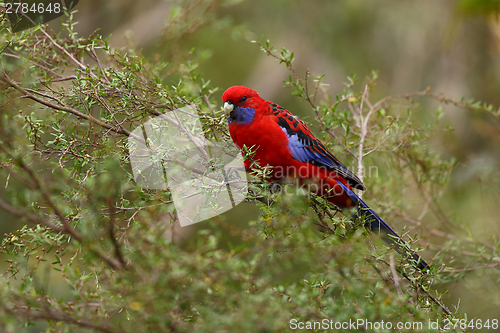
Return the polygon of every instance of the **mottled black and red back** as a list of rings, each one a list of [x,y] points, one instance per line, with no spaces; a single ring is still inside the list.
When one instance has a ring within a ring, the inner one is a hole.
[[[278,124],[287,135],[289,139],[289,143],[290,149],[294,158],[301,162],[306,162],[321,167],[327,168],[335,172],[341,176],[355,189],[366,190],[359,178],[339,161],[334,155],[329,152],[326,148],[313,134],[303,121],[284,108],[274,103],[269,103],[269,107],[272,113],[277,119]]]

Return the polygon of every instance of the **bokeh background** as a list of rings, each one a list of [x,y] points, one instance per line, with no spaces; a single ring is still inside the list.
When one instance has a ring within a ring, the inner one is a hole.
[[[109,45],[119,48],[138,48],[144,56],[159,59],[181,52],[193,52],[200,66],[196,69],[219,90],[214,94],[221,96],[226,87],[238,84],[246,85],[261,93],[264,98],[279,103],[304,118],[312,120],[313,114],[307,104],[292,96],[290,89],[285,89],[283,82],[289,74],[285,67],[263,53],[252,40],[269,40],[276,48],[285,47],[295,53],[294,67],[302,74],[309,69],[313,75],[325,74],[324,82],[329,84],[328,93],[340,94],[347,76],[354,74],[363,79],[376,69],[380,76],[373,95],[377,97],[420,90],[430,86],[433,90],[455,99],[470,98],[500,106],[500,22],[498,18],[500,2],[493,0],[427,0],[411,1],[389,0],[370,1],[362,0],[328,0],[306,1],[287,0],[215,1],[201,13],[192,13],[193,20],[199,19],[201,28],[189,33],[179,34],[164,24],[177,14],[178,1],[86,0],[79,3],[75,17],[79,23],[75,28],[80,35],[88,35],[98,29],[103,36],[111,35]],[[467,222],[471,234],[487,242],[497,242],[500,235],[500,171],[500,125],[494,117],[448,106],[444,110],[444,121],[454,128],[453,132],[436,133],[434,143],[437,151],[445,157],[454,156],[459,159],[449,186],[442,200],[455,219]],[[461,313],[467,312],[469,317],[500,318],[500,309],[490,306],[487,291],[493,289],[498,293],[498,281],[490,280],[487,275],[472,273],[466,281],[450,281],[445,301],[451,307],[460,300]],[[240,209],[226,214],[228,221],[241,226],[259,214],[255,207],[245,204]],[[0,235],[13,230],[19,226],[13,218],[0,211]],[[436,111],[437,103],[423,99],[421,122],[429,121]],[[183,1],[182,6],[192,5],[194,11],[200,10],[195,1]],[[50,27],[57,31],[60,22],[51,22]],[[405,223],[394,220],[399,229]],[[216,19],[220,22],[214,25],[206,23]],[[231,25],[237,25],[238,29],[227,29]],[[177,78],[173,74],[171,79],[174,84]],[[369,177],[365,184],[370,188]],[[409,195],[408,200],[417,200]]]

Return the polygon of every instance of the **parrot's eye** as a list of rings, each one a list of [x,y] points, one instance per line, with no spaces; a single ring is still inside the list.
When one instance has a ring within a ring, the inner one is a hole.
[[[247,97],[245,96],[243,96],[240,100],[239,104],[240,103],[243,103],[247,101]]]

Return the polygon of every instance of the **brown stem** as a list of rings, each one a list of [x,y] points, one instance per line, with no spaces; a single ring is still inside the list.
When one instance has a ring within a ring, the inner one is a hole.
[[[128,136],[132,135],[131,131],[121,128],[117,128],[108,124],[89,115],[83,113],[73,108],[66,106],[62,105],[58,105],[45,100],[34,95],[25,89],[21,87],[16,83],[10,79],[10,78],[5,71],[2,78],[9,86],[14,88],[24,94],[28,98],[53,109],[68,112],[80,118],[82,118],[115,132],[119,134],[124,134]]]

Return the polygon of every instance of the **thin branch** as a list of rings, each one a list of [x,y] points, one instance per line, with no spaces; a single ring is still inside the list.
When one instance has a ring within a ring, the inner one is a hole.
[[[61,311],[55,311],[49,307],[44,307],[44,309],[38,308],[26,307],[14,306],[14,309],[11,309],[3,307],[3,310],[11,315],[23,316],[32,320],[42,319],[47,320],[53,320],[57,322],[63,322],[96,331],[107,333],[122,332],[122,330],[118,330],[114,327],[110,327],[108,323],[102,322],[97,325],[92,323],[88,320],[84,319],[77,319]]]
[[[53,103],[47,101],[34,95],[25,89],[21,87],[16,83],[10,79],[10,78],[5,71],[3,74],[3,81],[7,83],[10,86],[23,93],[26,97],[51,108],[57,110],[68,112],[79,117],[87,120],[110,130],[119,134],[124,134],[128,136],[132,136],[137,137],[129,131],[125,129],[121,128],[117,128],[108,124],[89,115],[83,113],[73,108],[67,106],[61,105],[57,105]],[[138,137],[136,138],[139,140],[142,138]]]
[[[403,293],[400,287],[400,278],[395,268],[394,256],[391,252],[390,257],[390,268],[392,275],[394,283],[397,289],[397,291],[399,295],[403,295]]]
[[[371,109],[373,110],[377,110],[381,108],[384,104],[392,100],[397,99],[407,99],[411,97],[420,96],[424,96],[428,95],[432,96],[432,94],[430,94],[431,89],[429,87],[423,91],[419,91],[401,94],[398,94],[387,96],[381,99],[374,104],[373,105]]]
[[[68,50],[60,45],[56,42],[54,40],[44,29],[40,28],[40,30],[52,43],[55,46],[68,56],[81,70],[86,71],[87,71],[88,68],[74,57]],[[88,72],[92,78],[96,78],[98,77],[93,73],[94,72],[89,71]]]
[[[405,272],[400,269],[395,267],[396,271],[404,277],[415,289],[415,290],[419,290],[421,291],[430,299],[444,311],[447,315],[452,316],[453,316],[453,314],[442,302],[432,295],[431,295],[427,289],[426,290],[422,284],[423,283],[416,282],[414,278],[410,278],[406,272]],[[373,257],[375,258],[369,259],[369,263],[373,260],[377,261],[384,264],[388,266],[390,266],[391,265],[384,260],[377,258]]]
[[[2,201],[0,202],[0,206],[10,212],[18,216],[26,217],[30,222],[41,223],[50,227],[57,231],[63,232],[73,238],[80,243],[83,243],[83,236],[75,229],[71,225],[65,216],[56,204],[55,204],[39,178],[37,176],[32,169],[27,166],[22,159],[13,155],[0,144],[0,150],[8,156],[22,169],[28,174],[34,185],[34,188],[40,191],[44,200],[46,201],[62,225],[62,228],[55,226],[53,226],[41,220],[31,218],[26,214],[21,212]],[[91,251],[95,253],[110,266],[116,269],[122,268],[121,264],[112,258],[109,258],[97,249],[91,249]]]
[[[416,283],[411,280],[405,272],[399,272],[416,288],[417,288],[425,293],[427,297],[428,297],[436,304],[441,307],[441,309],[448,315],[453,317],[453,313],[439,300],[432,295],[420,284],[416,285]]]
[[[60,230],[62,229],[57,226],[34,215],[31,215],[25,212],[19,210],[4,201],[0,198],[0,208],[1,208],[13,215],[25,219],[31,223],[36,224],[40,224],[49,227],[55,231],[62,231]]]
[[[365,99],[367,99],[368,91],[368,85],[366,85],[363,93],[361,97],[361,103],[357,108],[359,123],[358,127],[360,128],[360,131],[358,147],[358,153],[357,164],[358,170],[357,174],[362,184],[364,178],[363,171],[363,159],[364,153],[363,155],[365,141],[368,134],[368,125],[369,119],[373,113],[374,108],[370,110],[366,116],[363,116],[363,104]],[[363,193],[359,189],[358,194],[361,200]],[[351,103],[348,104],[351,105]]]
[[[111,241],[113,245],[116,257],[120,263],[122,267],[126,267],[126,264],[119,244],[115,236],[114,229],[115,225],[114,221],[115,217],[113,213],[115,209],[112,201],[110,199],[108,205],[108,206],[111,212],[109,220],[108,230],[108,234]]]
[[[106,82],[107,83],[109,84],[110,82],[106,75],[105,74],[104,70],[97,54],[95,50],[94,43],[93,41],[92,43],[91,52],[94,58],[95,59],[100,70],[103,78]]]
[[[358,156],[352,152],[348,146],[340,140],[340,138],[336,135],[334,131],[332,130],[327,129],[326,132],[335,138],[340,145],[351,155],[357,160],[358,158]]]

